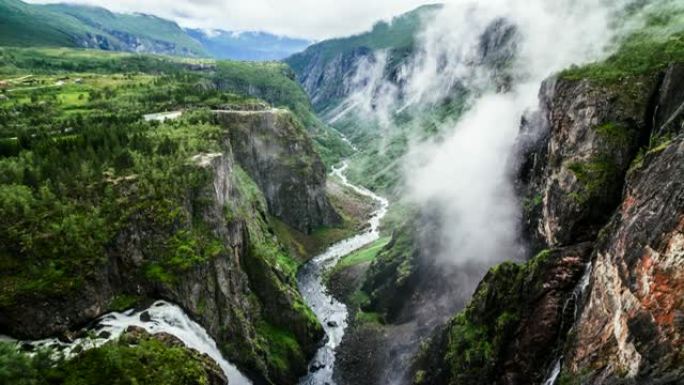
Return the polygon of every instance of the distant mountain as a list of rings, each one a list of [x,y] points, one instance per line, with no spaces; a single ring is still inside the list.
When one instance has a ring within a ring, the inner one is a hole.
[[[283,37],[263,32],[239,32],[241,33],[220,30],[208,32],[200,29],[186,29],[188,35],[200,42],[209,54],[215,58],[226,59],[258,61],[275,60],[280,60],[298,52],[302,51],[313,43],[308,40]]]
[[[27,4],[18,0],[0,0],[0,45],[11,46],[55,46],[93,48],[107,50],[154,53],[187,56],[208,56],[200,43],[188,36],[176,23],[153,16],[140,14],[121,14],[109,12],[105,8],[61,4],[47,5]]]
[[[390,62],[399,62],[404,58],[412,53],[415,41],[424,21],[428,20],[444,6],[440,4],[424,5],[394,18],[389,22],[381,21],[376,23],[371,31],[347,37],[326,40],[310,46],[304,51],[290,57],[285,60],[295,72],[298,79],[312,99],[314,107],[319,111],[325,111],[333,108],[351,92],[349,80],[353,77],[358,65],[363,58],[372,57],[374,52],[378,50],[390,50]]]
[[[100,7],[82,6],[67,4],[51,4],[43,6],[53,12],[71,16],[80,21],[85,25],[99,31],[105,36],[116,46],[123,48],[118,50],[159,53],[166,53],[185,56],[206,56],[206,51],[200,43],[188,36],[182,28],[172,21],[146,14],[130,14],[114,13]],[[106,47],[97,47],[106,49]]]
[[[194,29],[185,30],[172,21],[145,14],[126,14],[110,12],[106,8],[66,4],[28,4],[18,0],[0,0],[0,46],[75,47],[116,51],[139,52],[183,56],[256,61],[279,60],[301,51],[310,45],[312,41],[282,37],[262,32],[248,32],[238,33],[218,30],[210,32]]]

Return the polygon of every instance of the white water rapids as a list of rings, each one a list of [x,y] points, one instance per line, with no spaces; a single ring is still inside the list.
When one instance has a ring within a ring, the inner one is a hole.
[[[379,226],[382,219],[387,213],[389,202],[385,199],[362,187],[355,186],[348,181],[344,173],[348,167],[348,163],[344,162],[340,168],[334,168],[331,175],[339,177],[344,185],[352,189],[359,194],[373,199],[379,204],[379,208],[373,213],[369,221],[369,228],[362,233],[332,245],[322,254],[314,258],[302,267],[298,275],[298,283],[300,292],[323,326],[327,336],[326,344],[318,350],[310,365],[309,373],[300,380],[300,385],[334,385],[333,376],[335,357],[335,350],[341,341],[347,326],[347,318],[348,314],[346,306],[328,294],[323,281],[323,275],[326,270],[336,265],[341,258],[375,241],[380,238]]]
[[[174,336],[183,342],[187,347],[209,356],[219,365],[227,377],[230,385],[252,385],[250,381],[233,365],[224,358],[218,348],[216,343],[208,334],[204,328],[189,318],[181,308],[173,304],[163,301],[157,301],[150,308],[139,311],[129,310],[122,313],[115,312],[104,315],[96,322],[94,327],[90,330],[96,335],[79,338],[72,342],[67,343],[54,339],[47,339],[36,341],[18,341],[19,345],[31,345],[35,350],[50,349],[62,352],[67,358],[72,357],[81,350],[92,349],[101,346],[110,341],[117,340],[129,326],[139,326],[151,334],[166,333]],[[150,320],[143,321],[148,314]]]

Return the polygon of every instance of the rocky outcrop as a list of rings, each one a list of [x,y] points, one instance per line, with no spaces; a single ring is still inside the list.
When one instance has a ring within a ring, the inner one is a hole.
[[[668,132],[675,132],[684,130],[684,63],[675,63],[666,70],[658,95],[655,107],[654,116],[654,127],[656,130],[655,134],[662,134]]]
[[[585,90],[580,98],[568,92],[567,82],[561,81],[547,102],[550,131],[546,138],[548,146],[539,153],[545,160],[537,164],[537,183],[533,175],[531,185],[542,190],[539,207],[527,212],[532,236],[540,244],[566,244],[595,238],[609,218],[609,223],[601,231],[595,247],[588,294],[564,352],[563,382],[596,384],[631,383],[667,383],[684,379],[681,367],[681,327],[676,320],[684,313],[681,254],[677,246],[684,209],[681,205],[681,139],[667,141],[681,131],[684,98],[682,64],[673,63],[663,72],[602,86],[596,99],[584,99],[594,91]],[[582,157],[579,164],[590,165],[597,160],[613,165],[613,178],[606,178],[603,170],[575,166]],[[574,89],[590,86],[588,81],[580,81]],[[633,126],[629,135],[617,129]],[[601,123],[594,131],[589,128],[596,123]],[[563,127],[571,129],[565,135]],[[561,107],[554,114],[555,105]]]
[[[325,193],[326,172],[323,164],[314,149],[312,142],[292,115],[286,110],[273,109],[264,111],[216,111],[220,124],[227,128],[227,133],[234,147],[236,160],[259,186],[267,201],[269,212],[297,230],[308,233],[320,227],[339,224],[342,220],[330,203]]]
[[[528,150],[520,176],[524,199],[524,225],[535,250],[593,240],[619,203],[625,174],[640,147],[647,141],[651,130],[650,103],[658,83],[657,75],[629,81],[629,85],[599,85],[583,80],[549,80],[544,84],[540,95],[542,116],[525,120],[520,146]],[[625,95],[625,88],[629,86],[633,94]],[[525,142],[531,136],[536,140]]]

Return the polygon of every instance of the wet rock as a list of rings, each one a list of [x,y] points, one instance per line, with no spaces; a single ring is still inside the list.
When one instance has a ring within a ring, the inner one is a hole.
[[[151,317],[149,313],[150,312],[144,311],[146,312],[142,312],[139,317],[140,321],[143,322],[148,323],[146,322],[151,322]]]
[[[133,340],[145,338],[150,334],[143,328],[138,326],[133,325],[129,326],[128,326],[124,333],[123,337],[128,338]]]
[[[325,364],[315,361],[310,365],[309,370],[312,373],[314,373],[324,368],[325,368]]]
[[[655,124],[654,129],[656,133],[673,132],[681,132],[684,128],[684,63],[674,63],[668,67],[664,75],[655,107],[655,115],[654,120]]]
[[[32,352],[36,349],[35,348],[32,344],[26,343],[22,343],[20,349],[25,352]]]
[[[336,321],[332,320],[327,322],[327,326],[332,327],[338,327],[338,323]]]
[[[111,337],[111,333],[107,331],[103,331],[99,333],[97,337],[103,339],[107,339]]]

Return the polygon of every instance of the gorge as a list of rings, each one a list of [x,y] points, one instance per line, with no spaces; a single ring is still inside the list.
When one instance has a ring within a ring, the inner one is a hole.
[[[237,62],[198,58],[199,51],[178,57],[55,48],[0,47],[0,184],[0,335],[12,336],[0,339],[0,384],[115,384],[498,385],[684,384],[684,159],[684,4],[679,0],[621,1],[583,0],[456,0],[421,7],[353,36],[320,41],[280,62]]]

